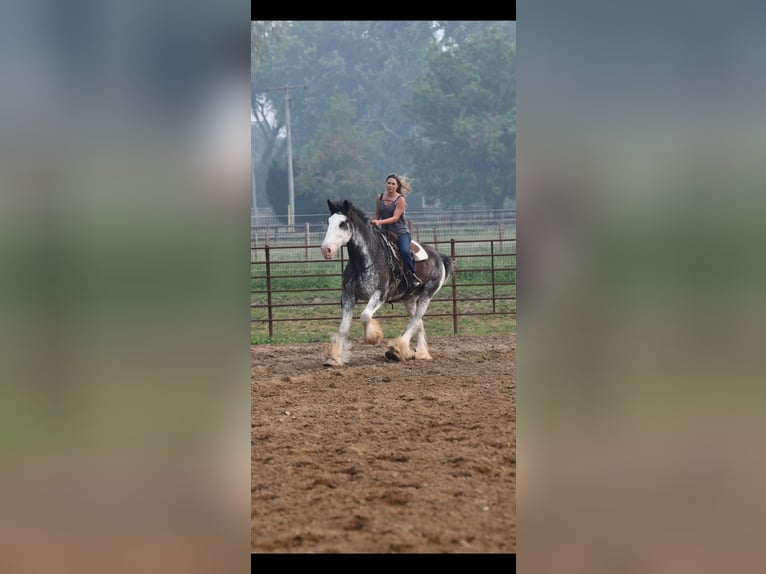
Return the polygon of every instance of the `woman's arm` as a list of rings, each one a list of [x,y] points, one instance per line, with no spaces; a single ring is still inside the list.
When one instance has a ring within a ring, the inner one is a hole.
[[[406,206],[406,201],[403,195],[396,203],[396,208],[393,217],[385,223],[394,223],[398,221],[405,210]]]

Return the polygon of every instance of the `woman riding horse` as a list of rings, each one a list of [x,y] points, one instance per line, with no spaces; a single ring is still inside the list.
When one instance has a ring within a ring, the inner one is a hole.
[[[431,359],[426,342],[423,317],[431,300],[453,273],[452,259],[427,246],[421,246],[426,258],[418,262],[422,283],[417,289],[402,288],[402,271],[393,258],[393,244],[377,227],[373,227],[365,213],[349,201],[335,202],[328,200],[330,215],[327,232],[321,246],[324,258],[330,260],[346,245],[348,253],[348,263],[343,272],[343,283],[341,299],[342,316],[338,333],[332,337],[325,362],[326,366],[343,366],[349,359],[350,344],[348,336],[355,306],[358,301],[368,301],[360,316],[364,329],[364,343],[377,344],[382,339],[382,330],[372,315],[386,302],[402,301],[410,318],[404,333],[390,343],[385,355],[390,360]],[[414,354],[409,347],[411,339],[417,333],[417,339]]]

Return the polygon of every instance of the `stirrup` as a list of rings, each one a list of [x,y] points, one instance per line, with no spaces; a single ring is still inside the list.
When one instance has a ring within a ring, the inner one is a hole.
[[[416,288],[422,285],[422,281],[414,272],[411,276],[412,284],[413,288]]]

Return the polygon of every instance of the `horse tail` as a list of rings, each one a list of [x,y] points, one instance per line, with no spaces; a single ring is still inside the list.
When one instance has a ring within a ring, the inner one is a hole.
[[[451,256],[440,254],[445,271],[445,283],[451,279],[455,272],[455,263]]]

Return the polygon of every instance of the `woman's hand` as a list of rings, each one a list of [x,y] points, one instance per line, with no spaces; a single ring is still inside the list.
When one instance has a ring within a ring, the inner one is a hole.
[[[375,226],[379,226],[380,224],[380,220],[374,219],[372,219],[371,222],[371,224]]]

